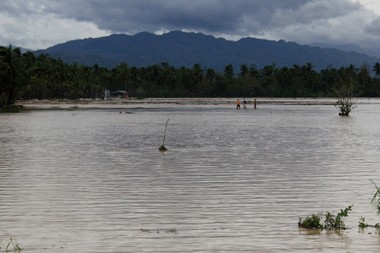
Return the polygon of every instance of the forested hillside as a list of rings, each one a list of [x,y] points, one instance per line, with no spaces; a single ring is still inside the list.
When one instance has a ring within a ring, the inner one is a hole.
[[[159,35],[144,32],[132,36],[123,34],[117,34],[99,38],[93,38],[71,41],[51,47],[45,50],[36,51],[36,55],[42,53],[62,60],[67,63],[76,63],[91,66],[97,64],[102,67],[112,68],[123,62],[127,62],[130,66],[145,67],[165,62],[177,68],[183,67],[190,68],[195,64],[200,64],[206,68],[211,68],[221,72],[227,64],[237,69],[243,64],[250,65],[255,64],[258,69],[274,63],[279,67],[291,67],[295,64],[302,65],[311,62],[316,70],[321,70],[329,66],[336,68],[344,67],[352,64],[358,66],[365,64],[372,65],[380,59],[363,54],[352,52],[347,52],[331,48],[322,48],[303,45],[292,42],[266,40],[254,38],[244,38],[237,41],[231,41],[198,33],[187,33],[177,31]]]

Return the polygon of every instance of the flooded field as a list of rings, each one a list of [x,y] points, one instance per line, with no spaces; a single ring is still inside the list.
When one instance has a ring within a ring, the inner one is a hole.
[[[337,109],[330,105],[286,105],[264,104],[257,109],[235,110],[233,105],[173,105],[129,105],[116,109],[110,108],[74,110],[39,110],[13,114],[0,114],[0,240],[6,243],[10,236],[15,238],[25,253],[56,252],[288,252],[380,252],[380,236],[374,229],[358,230],[359,217],[366,217],[367,222],[373,224],[380,222],[370,202],[375,189],[370,179],[380,185],[380,104],[363,104],[353,111],[350,117],[339,117]],[[298,229],[298,218],[324,211],[337,211],[352,204],[353,211],[345,221],[348,229],[340,232],[315,232]],[[165,143],[168,151],[163,154],[157,150],[162,144],[166,120],[169,119]]]

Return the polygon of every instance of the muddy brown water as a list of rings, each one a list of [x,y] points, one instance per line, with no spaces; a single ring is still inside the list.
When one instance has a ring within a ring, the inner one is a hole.
[[[358,230],[359,217],[364,216],[368,223],[374,224],[380,221],[370,203],[375,188],[370,179],[380,185],[380,104],[360,104],[349,117],[338,117],[336,108],[328,105],[268,105],[237,111],[233,105],[152,105],[140,107],[132,106],[119,109],[106,108],[81,110],[46,110],[0,115],[0,239],[5,244],[10,236],[15,238],[25,252],[253,252],[380,252],[380,236],[374,229]],[[354,204],[352,213],[345,220],[348,229],[340,232],[313,231],[301,230],[297,227],[298,219],[318,212],[339,210]],[[161,147],[166,120],[170,118],[165,141],[168,151],[164,153],[157,151]]]

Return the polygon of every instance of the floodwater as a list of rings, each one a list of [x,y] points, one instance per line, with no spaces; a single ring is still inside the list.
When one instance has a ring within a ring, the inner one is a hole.
[[[330,105],[269,105],[260,105],[258,109],[235,110],[233,105],[184,106],[164,105],[136,106],[123,109],[45,110],[0,115],[0,239],[5,245],[10,237],[15,238],[25,253],[56,252],[247,252],[380,252],[380,234],[373,228],[358,230],[358,219],[363,216],[369,224],[379,223],[380,219],[370,201],[376,189],[371,180],[380,186],[380,104],[360,104],[349,117],[339,117],[337,109]],[[348,229],[340,232],[312,231],[298,229],[298,218],[325,211],[336,212],[352,204],[354,209],[345,220]],[[169,119],[165,143],[168,151],[163,154],[157,150],[162,144],[166,120]]]

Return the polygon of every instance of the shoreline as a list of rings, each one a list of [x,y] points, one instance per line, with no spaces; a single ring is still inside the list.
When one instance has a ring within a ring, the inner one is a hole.
[[[98,99],[79,99],[75,100],[61,99],[46,99],[40,100],[36,99],[30,100],[19,100],[14,104],[21,106],[25,109],[91,109],[114,108],[114,109],[132,106],[167,105],[199,106],[206,105],[234,105],[237,98],[150,98],[138,99],[134,98],[128,99],[117,98],[107,99],[108,100]],[[335,105],[338,98],[260,98],[246,98],[247,104],[253,104],[254,99],[257,99],[257,105],[263,104],[286,105]],[[355,104],[380,104],[380,98],[358,98]],[[240,98],[241,102],[244,98]]]

